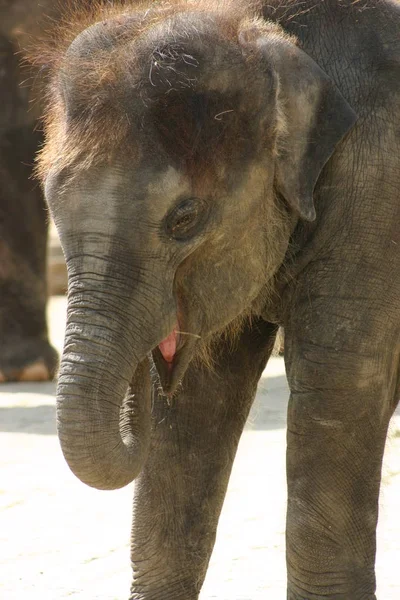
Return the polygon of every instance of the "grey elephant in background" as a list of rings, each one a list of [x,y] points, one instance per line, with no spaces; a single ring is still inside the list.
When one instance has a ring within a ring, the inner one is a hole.
[[[60,3],[49,0],[0,0],[0,384],[9,381],[38,381],[52,379],[58,367],[58,354],[49,342],[46,319],[47,284],[46,277],[46,252],[48,215],[42,191],[33,176],[36,152],[43,142],[43,135],[39,123],[44,104],[44,94],[41,88],[39,73],[47,69],[45,63],[30,69],[24,58],[27,48],[54,23],[58,21],[63,12]],[[92,4],[92,0],[78,0],[74,5],[87,8]]]
[[[33,100],[41,95],[32,89],[36,73],[21,66],[22,52],[30,37],[38,35],[49,23],[43,23],[44,12],[55,17],[54,3],[47,0],[36,2],[32,0],[0,0],[0,384],[7,381],[37,381],[52,378],[58,363],[58,357],[48,340],[46,317],[47,288],[46,283],[46,261],[47,213],[42,191],[32,176],[36,152],[44,139],[37,126],[42,104]]]
[[[68,464],[81,481],[100,489],[117,489],[136,478],[132,540],[132,600],[195,600],[199,594],[215,539],[217,525],[237,445],[279,325],[285,328],[285,359],[291,394],[288,411],[287,464],[288,497],[287,530],[288,600],[375,600],[375,538],[382,459],[388,424],[399,397],[400,261],[400,7],[390,0],[271,1],[267,3],[234,2],[156,3],[147,6],[126,2],[68,18],[76,24],[41,51],[52,66],[45,144],[39,164],[47,200],[59,233],[68,268],[69,286],[67,329],[58,385],[57,414],[59,438]]]

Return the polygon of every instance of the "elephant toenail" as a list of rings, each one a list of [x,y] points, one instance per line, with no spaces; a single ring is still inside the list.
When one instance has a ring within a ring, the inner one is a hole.
[[[19,377],[19,381],[24,382],[46,381],[50,379],[49,371],[43,361],[37,361],[24,369]]]

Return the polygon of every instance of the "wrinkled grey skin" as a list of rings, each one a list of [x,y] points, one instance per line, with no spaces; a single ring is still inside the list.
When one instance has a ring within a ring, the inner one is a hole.
[[[198,34],[185,36],[185,56],[196,57],[196,68],[187,58],[178,65],[187,74],[197,68],[193,94],[217,90],[225,100],[219,107],[248,117],[245,131],[231,135],[240,148],[237,162],[233,143],[225,170],[218,170],[214,184],[199,186],[178,160],[173,141],[163,145],[147,98],[165,97],[162,54],[157,67],[147,51],[140,58],[148,82],[120,96],[140,152],[133,161],[124,145],[111,161],[79,170],[74,166],[50,170],[46,179],[46,196],[59,231],[69,270],[68,323],[58,389],[58,428],[63,451],[72,470],[87,484],[103,489],[121,487],[137,476],[132,534],[133,600],[196,600],[204,578],[236,448],[262,372],[272,348],[279,323],[285,327],[285,358],[290,389],[287,462],[288,494],[287,537],[288,600],[375,600],[375,537],[382,458],[389,420],[397,403],[399,391],[400,105],[400,9],[394,2],[327,2],[283,3],[274,0],[264,7],[264,17],[281,23],[284,30],[299,37],[299,47],[258,25],[242,29],[229,47],[218,41],[216,17],[190,14],[170,23],[164,49],[180,36],[184,23]],[[66,65],[60,76],[68,127],[85,114],[88,95],[79,86],[78,61],[116,43],[112,25],[99,24],[77,38],[68,51]],[[197,209],[203,215],[187,239],[176,239],[167,226],[178,203],[198,196],[198,188],[204,192]],[[201,342],[249,311],[253,313],[233,342],[222,332],[212,346],[213,369],[194,360]],[[157,348],[178,322],[183,334],[171,371]],[[156,26],[142,41],[146,48],[160,48],[160,31]],[[256,70],[247,78],[244,60],[251,59]],[[285,113],[287,126],[284,134],[279,109]],[[150,378],[159,377],[165,396]],[[285,143],[277,150],[278,135],[285,136]],[[173,86],[178,69],[168,71]]]

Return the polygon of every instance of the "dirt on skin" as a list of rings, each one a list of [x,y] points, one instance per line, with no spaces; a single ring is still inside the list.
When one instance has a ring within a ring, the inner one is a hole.
[[[130,581],[129,538],[133,485],[119,491],[103,492],[85,487],[70,472],[60,451],[55,428],[55,384],[25,384],[0,385],[0,597],[9,600],[28,597],[32,600],[123,600],[128,598]],[[241,441],[220,523],[217,541],[200,600],[286,600],[285,578],[284,536],[286,503],[285,474],[285,426],[288,392],[282,358],[272,358],[260,383],[257,398]],[[378,538],[377,576],[379,600],[397,600],[400,596],[400,579],[398,575],[400,554],[400,412],[393,419],[385,459]],[[66,302],[64,297],[53,297],[49,307],[51,338],[56,348],[62,348]]]

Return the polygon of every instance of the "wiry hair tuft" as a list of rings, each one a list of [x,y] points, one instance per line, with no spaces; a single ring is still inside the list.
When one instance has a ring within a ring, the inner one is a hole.
[[[213,179],[221,166],[235,168],[238,162],[260,152],[260,146],[273,137],[264,130],[270,123],[260,120],[261,106],[265,101],[265,85],[253,55],[244,57],[238,42],[240,36],[250,37],[264,30],[274,37],[284,35],[277,24],[265,23],[260,17],[261,2],[193,0],[146,2],[97,0],[92,2],[69,1],[63,16],[31,53],[31,62],[47,75],[47,106],[44,119],[46,143],[39,157],[37,172],[42,181],[52,167],[60,170],[73,165],[75,172],[87,169],[92,163],[111,160],[116,150],[124,146],[124,153],[136,160],[143,149],[138,141],[142,131],[152,128],[158,137],[160,150],[182,164],[189,175]],[[277,133],[284,131],[284,116],[278,113],[269,115]],[[260,90],[252,95],[252,103],[248,102],[248,87]],[[75,96],[70,101],[71,87]],[[218,72],[220,65],[226,66]]]

